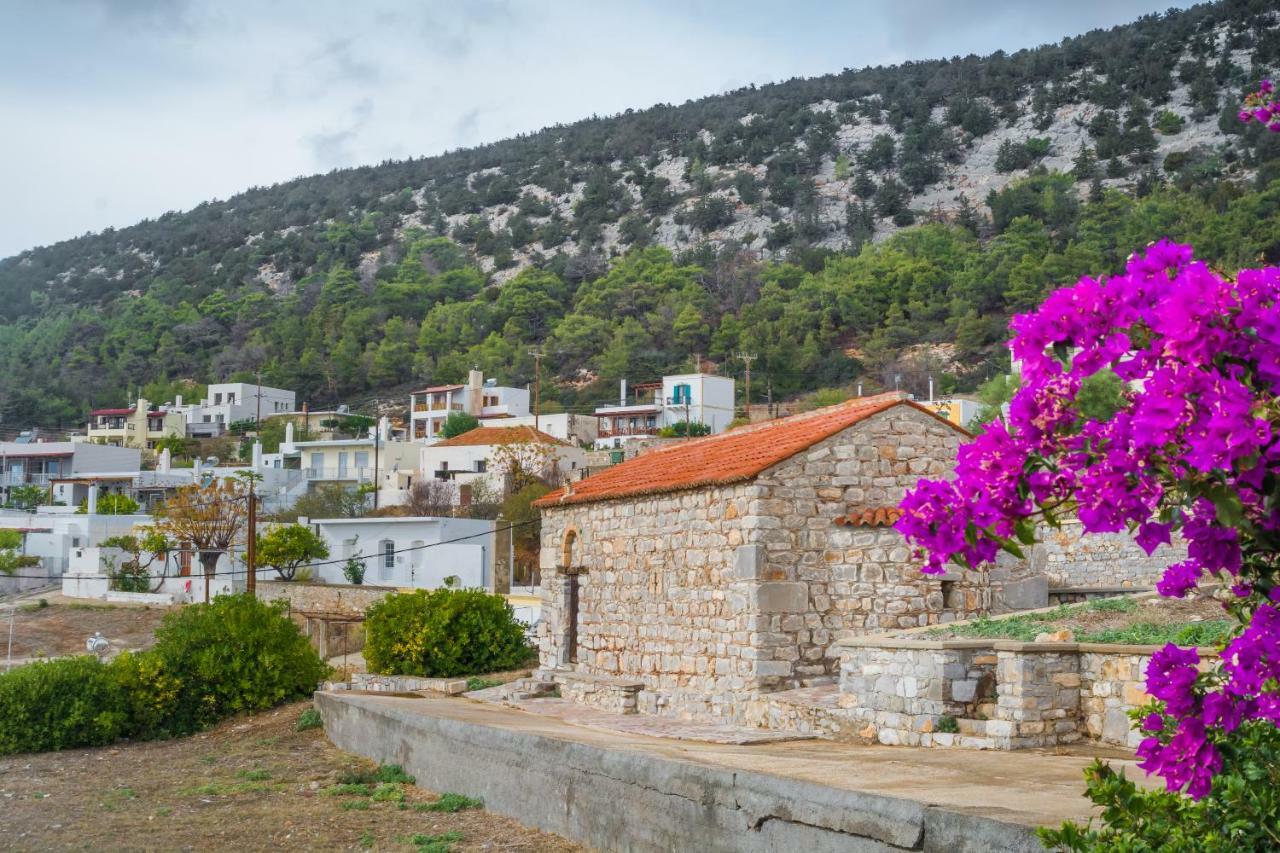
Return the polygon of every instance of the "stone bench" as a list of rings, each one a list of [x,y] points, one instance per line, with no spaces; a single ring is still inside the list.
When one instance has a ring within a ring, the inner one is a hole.
[[[638,695],[645,685],[641,682],[629,679],[567,670],[550,670],[542,672],[542,676],[558,685],[563,698],[613,713],[624,714],[636,714],[638,710]]]

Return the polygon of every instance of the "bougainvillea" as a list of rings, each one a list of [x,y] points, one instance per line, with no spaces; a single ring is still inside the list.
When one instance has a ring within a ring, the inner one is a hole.
[[[960,451],[954,480],[922,482],[906,496],[898,529],[922,551],[926,572],[940,572],[948,561],[972,567],[1033,541],[1036,526],[1074,514],[1087,532],[1128,531],[1148,554],[1177,532],[1188,545],[1188,558],[1168,567],[1158,586],[1163,595],[1181,597],[1203,580],[1215,577],[1234,593],[1226,605],[1242,626],[1222,652],[1220,668],[1203,672],[1197,651],[1169,645],[1152,657],[1147,687],[1156,702],[1142,713],[1141,767],[1164,778],[1167,788],[1198,799],[1207,794],[1222,763],[1221,747],[1244,722],[1280,723],[1280,357],[1280,268],[1243,269],[1232,280],[1195,259],[1190,247],[1161,241],[1130,259],[1124,274],[1104,279],[1086,278],[1051,295],[1037,311],[1014,318],[1012,352],[1021,365],[1021,384],[1006,415]],[[1121,407],[1107,419],[1083,416],[1076,401],[1083,382],[1110,371],[1126,383]]]
[[[1240,120],[1245,123],[1256,122],[1265,126],[1272,132],[1280,132],[1280,100],[1277,100],[1274,85],[1271,80],[1262,80],[1257,91],[1252,93],[1247,96],[1238,115]]]

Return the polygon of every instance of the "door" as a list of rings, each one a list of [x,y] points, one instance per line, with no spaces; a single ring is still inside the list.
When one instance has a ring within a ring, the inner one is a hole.
[[[342,451],[338,453],[338,462],[337,479],[346,479],[348,472],[348,452]]]
[[[578,657],[578,648],[579,588],[579,576],[576,572],[568,575],[568,609],[567,620],[568,634],[566,646],[568,663],[577,663]]]

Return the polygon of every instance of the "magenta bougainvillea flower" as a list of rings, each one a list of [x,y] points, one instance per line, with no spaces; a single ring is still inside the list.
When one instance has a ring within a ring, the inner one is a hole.
[[[1257,91],[1247,96],[1242,109],[1238,115],[1240,120],[1246,123],[1255,121],[1265,126],[1272,132],[1280,132],[1280,106],[1280,101],[1275,100],[1275,87],[1272,81],[1264,79],[1260,83]]]
[[[906,495],[898,528],[918,550],[928,572],[943,572],[949,562],[973,568],[1030,540],[1036,525],[1075,515],[1086,532],[1129,531],[1148,554],[1178,535],[1188,546],[1188,558],[1168,567],[1157,587],[1161,594],[1180,598],[1208,577],[1219,581],[1235,595],[1227,605],[1242,627],[1223,651],[1219,668],[1202,667],[1197,651],[1169,645],[1152,658],[1146,686],[1163,711],[1144,718],[1141,766],[1194,798],[1206,794],[1222,761],[1218,744],[1246,720],[1280,721],[1280,426],[1280,268],[1244,269],[1232,280],[1194,258],[1191,247],[1163,241],[1132,257],[1121,275],[1102,279],[1086,278],[1049,296],[1037,311],[1013,318],[1011,350],[1021,365],[1021,383],[1005,416],[960,450],[953,480],[921,482]],[[1105,419],[1089,419],[1076,402],[1086,381],[1109,371],[1125,383],[1119,410]],[[1245,110],[1280,117],[1269,81]]]

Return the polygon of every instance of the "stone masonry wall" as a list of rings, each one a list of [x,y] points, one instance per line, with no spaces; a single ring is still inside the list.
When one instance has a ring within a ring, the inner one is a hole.
[[[742,722],[744,700],[764,692],[834,680],[840,669],[836,635],[933,624],[984,613],[992,603],[985,573],[969,573],[944,581],[921,574],[902,537],[889,527],[839,527],[833,520],[855,508],[893,506],[921,476],[944,476],[950,469],[962,434],[925,413],[903,405],[875,415],[739,485],[543,509],[542,540],[543,601],[540,652],[543,669],[568,668],[566,617],[570,584],[561,547],[567,530],[577,531],[571,562],[579,574],[578,671],[644,681],[640,711]]]
[[[860,736],[887,744],[994,749],[1055,746],[1085,740],[1135,748],[1143,736],[1132,728],[1127,712],[1149,701],[1143,688],[1148,663],[1155,647],[1091,644],[964,640],[935,641],[888,638],[851,638],[844,643],[838,707],[825,731],[852,720]],[[957,731],[945,734],[937,729],[942,716],[954,717]],[[1217,665],[1214,652],[1202,648],[1202,669]]]
[[[1162,575],[1165,567],[1186,558],[1186,545],[1179,539],[1171,545],[1159,547],[1150,557],[1135,544],[1129,533],[1084,534],[1079,521],[1066,521],[1058,530],[1042,525],[1030,558],[1033,568],[1046,574],[1051,587],[1109,587],[1152,588]]]
[[[296,582],[262,581],[257,582],[257,596],[265,601],[286,600],[289,604],[291,611],[310,613],[361,615],[373,604],[396,590],[392,588],[361,585],[323,584]]]

